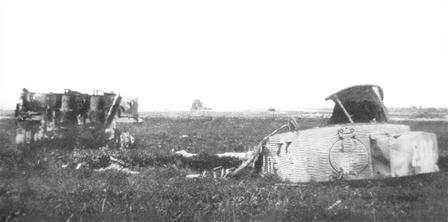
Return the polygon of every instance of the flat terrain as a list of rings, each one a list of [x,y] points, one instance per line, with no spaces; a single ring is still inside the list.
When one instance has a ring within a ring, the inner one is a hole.
[[[276,186],[280,181],[275,177],[260,177],[248,171],[237,178],[215,180],[211,178],[187,179],[186,175],[200,169],[206,169],[225,164],[232,165],[239,164],[231,161],[220,163],[207,155],[229,151],[247,151],[257,144],[268,133],[287,122],[288,118],[257,118],[199,117],[161,117],[144,118],[144,124],[128,127],[130,132],[138,139],[136,148],[127,151],[107,150],[71,150],[63,145],[53,146],[42,145],[20,149],[13,144],[15,129],[14,119],[0,119],[0,220],[15,221],[282,221],[448,221],[448,122],[400,122],[410,125],[412,129],[434,132],[438,135],[440,157],[439,162],[442,172],[411,177],[382,180],[344,181],[304,184],[296,186]],[[140,172],[137,176],[114,171],[98,172],[94,169],[108,164],[107,155],[112,155],[124,160],[129,168]],[[185,163],[173,157],[172,151],[183,149],[192,152],[200,152],[206,161]],[[300,119],[300,127],[305,128],[325,125],[324,118]],[[76,161],[88,163],[88,167],[77,168],[69,164]]]

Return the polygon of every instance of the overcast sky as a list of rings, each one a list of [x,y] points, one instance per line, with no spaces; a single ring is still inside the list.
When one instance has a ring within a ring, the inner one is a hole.
[[[266,109],[270,107],[289,110],[311,107],[332,106],[324,98],[335,91],[356,84],[379,84],[385,89],[385,106],[422,106],[448,107],[448,4],[441,0],[409,1],[359,1],[261,1],[230,0],[220,1],[172,0],[152,1],[60,1],[1,1],[0,108],[13,109],[23,87],[36,92],[61,92],[66,88],[89,93],[96,89],[119,92],[126,95],[139,96],[140,110],[188,110],[194,99],[201,99],[205,105],[217,110]]]

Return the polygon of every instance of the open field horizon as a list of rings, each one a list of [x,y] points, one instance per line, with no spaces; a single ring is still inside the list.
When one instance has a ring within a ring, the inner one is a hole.
[[[244,109],[232,111],[206,110],[190,111],[192,110],[143,110],[139,111],[140,117],[170,117],[174,118],[181,117],[186,117],[184,118],[201,116],[210,117],[208,116],[217,117],[249,117],[253,118],[266,117],[302,117],[306,118],[325,117],[329,117],[333,111],[333,107],[322,107],[318,108],[305,108],[294,110],[276,110],[272,111],[257,109]],[[442,107],[419,107],[414,106],[410,107],[389,107],[388,111],[391,118],[431,118],[444,119],[448,118],[448,108]],[[0,118],[10,117],[14,115],[14,109],[0,109]]]

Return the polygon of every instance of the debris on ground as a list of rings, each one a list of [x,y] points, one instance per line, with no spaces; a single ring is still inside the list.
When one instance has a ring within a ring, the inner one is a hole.
[[[175,154],[178,154],[182,156],[187,158],[199,155],[195,153],[190,153],[184,150],[179,150],[181,151],[176,151]]]
[[[185,176],[187,177],[185,178],[190,178],[188,179],[194,178],[198,178],[202,176],[201,174],[190,174]]]
[[[342,202],[341,200],[337,200],[337,201],[327,208],[327,210],[330,210],[338,205]]]
[[[249,159],[252,156],[253,152],[254,151],[249,151],[247,152],[227,152],[220,154],[215,154],[219,157],[231,157],[236,158],[241,160],[245,160]]]
[[[216,156],[222,158],[227,157],[234,158],[242,160],[246,160],[250,158],[252,156],[253,152],[254,151],[250,151],[246,152],[227,152],[219,154],[216,154]],[[179,150],[181,151],[177,151],[174,153],[184,157],[187,158],[193,157],[199,155],[196,153],[189,153],[188,151],[184,150]]]
[[[226,178],[233,169],[234,171],[235,167],[227,168],[227,169],[222,166],[218,166],[220,167],[216,167],[210,170],[204,170],[197,174],[190,174],[185,177],[188,178],[205,178],[210,176],[211,175],[214,179],[221,178]]]
[[[107,167],[103,168],[97,169],[94,171],[101,172],[109,170],[115,170],[126,173],[131,174],[140,174],[138,173],[140,172],[131,170],[128,168],[126,168],[116,163],[113,163]]]

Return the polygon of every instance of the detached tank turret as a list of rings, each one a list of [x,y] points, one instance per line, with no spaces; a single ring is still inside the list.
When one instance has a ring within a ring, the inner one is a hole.
[[[113,93],[105,93],[101,95],[97,92],[91,95],[78,92],[66,89],[64,93],[36,93],[23,89],[19,102],[16,107],[15,115],[17,124],[16,141],[17,145],[22,145],[40,143],[47,141],[59,141],[68,146],[78,145],[92,148],[96,146],[101,146],[107,144],[114,146],[128,148],[134,140],[129,138],[123,138],[123,134],[130,138],[130,134],[125,131],[117,128],[117,122],[135,123],[139,122],[138,109],[138,102],[137,98],[123,98],[121,95]],[[128,141],[124,144],[122,140]]]

